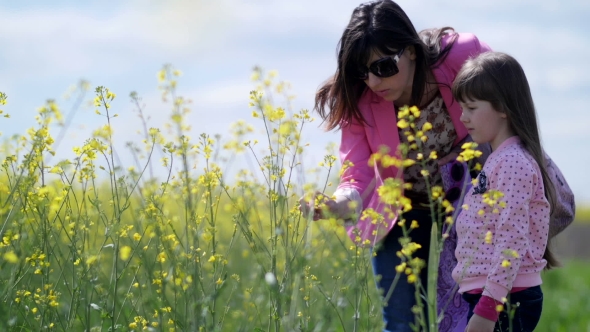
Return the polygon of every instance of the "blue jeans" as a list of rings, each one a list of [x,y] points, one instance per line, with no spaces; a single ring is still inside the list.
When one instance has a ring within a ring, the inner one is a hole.
[[[542,310],[543,294],[540,286],[534,286],[518,292],[510,293],[507,298],[510,304],[510,309],[515,309],[514,316],[512,320],[512,332],[526,332],[533,331],[540,319]],[[506,304],[503,311],[499,315],[499,319],[494,328],[494,332],[500,332],[509,331],[509,323],[510,319],[508,315],[509,313]],[[463,293],[463,298],[469,303],[470,309],[468,316],[468,321],[471,317],[475,306],[481,297],[481,294],[473,294]]]
[[[410,324],[415,322],[415,316],[410,309],[416,304],[415,295],[415,284],[408,284],[406,275],[402,273],[395,287],[390,290],[396,274],[395,267],[401,263],[401,259],[395,254],[402,249],[398,239],[403,236],[402,227],[395,225],[382,242],[382,246],[376,249],[376,254],[373,258],[373,267],[374,273],[377,278],[377,286],[382,292],[382,296],[386,297],[390,291],[391,293],[386,304],[383,309],[383,316],[386,332],[399,332],[412,331]],[[429,250],[431,228],[432,222],[429,211],[423,210],[412,210],[403,215],[408,229],[412,220],[418,220],[419,227],[412,230],[409,235],[412,241],[420,244],[422,248],[417,250],[412,257],[419,257],[427,262]],[[427,280],[427,268],[424,267],[420,276],[423,287],[426,288]]]

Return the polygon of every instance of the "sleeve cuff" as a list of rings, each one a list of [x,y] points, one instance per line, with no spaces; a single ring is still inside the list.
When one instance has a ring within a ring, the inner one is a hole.
[[[495,299],[500,302],[501,302],[502,299],[506,298],[509,292],[509,289],[502,285],[491,281],[488,279],[483,288],[482,296],[486,296]]]
[[[474,314],[478,314],[477,315],[492,321],[497,322],[499,314],[497,310],[497,306],[502,304],[502,302],[496,300],[488,296],[483,295],[480,299],[474,309]]]
[[[356,189],[350,188],[338,188],[334,193],[335,200],[338,202],[347,201],[349,205],[352,202],[355,206],[355,211],[351,213],[348,217],[344,219],[344,226],[352,226],[356,225],[360,217],[362,210],[363,204],[362,199],[360,195]]]

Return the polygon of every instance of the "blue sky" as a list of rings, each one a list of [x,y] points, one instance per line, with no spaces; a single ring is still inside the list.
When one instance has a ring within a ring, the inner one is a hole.
[[[194,101],[190,117],[194,138],[201,132],[225,134],[232,122],[243,119],[253,123],[248,106],[248,92],[254,87],[250,81],[251,70],[255,65],[278,70],[281,78],[291,82],[296,97],[294,108],[312,108],[315,90],[335,69],[336,44],[353,10],[360,2],[347,0],[297,1],[270,0],[162,1],[1,1],[0,6],[0,90],[8,94],[8,103],[3,109],[13,116],[0,122],[2,137],[23,132],[34,124],[35,111],[47,98],[57,99],[65,112],[73,103],[62,98],[66,90],[81,79],[87,79],[93,87],[103,84],[119,95],[113,106],[120,116],[114,124],[117,142],[139,141],[139,123],[128,97],[130,91],[137,91],[142,96],[153,127],[167,120],[169,107],[161,103],[157,87],[156,72],[167,62],[184,72],[180,82],[180,93]],[[519,60],[527,73],[537,108],[545,149],[563,171],[579,202],[590,202],[590,177],[586,168],[590,163],[587,145],[590,141],[590,112],[586,111],[590,103],[590,22],[590,2],[583,0],[556,1],[550,0],[531,1],[405,0],[400,2],[418,29],[448,25],[462,32],[472,32],[496,50],[509,53]],[[72,127],[59,151],[66,157],[72,146],[81,145],[101,121],[89,106],[83,106],[75,116]],[[316,122],[305,133],[305,139],[312,144],[306,156],[307,164],[314,166],[324,156],[326,143],[340,140],[337,132],[325,133]],[[118,148],[123,157],[124,146],[122,142]]]

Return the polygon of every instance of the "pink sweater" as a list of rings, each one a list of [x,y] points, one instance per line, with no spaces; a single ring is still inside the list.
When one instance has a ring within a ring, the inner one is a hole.
[[[464,203],[468,205],[468,209],[461,212],[456,222],[458,241],[455,253],[458,263],[453,272],[453,277],[460,287],[460,293],[476,289],[483,289],[482,295],[501,301],[513,287],[530,287],[542,284],[540,273],[547,264],[543,257],[548,238],[550,206],[544,194],[544,188],[540,169],[533,158],[522,146],[518,137],[514,136],[503,142],[488,158],[478,178],[478,183],[466,193]],[[485,195],[493,193],[496,189],[505,195],[499,200],[505,202],[505,207],[494,205],[499,209],[495,213],[490,205],[482,201]],[[485,211],[482,216],[480,210]]]
[[[378,152],[383,145],[389,148],[391,155],[395,155],[397,148],[400,144],[396,113],[393,102],[385,100],[367,88],[358,103],[359,110],[369,125],[364,125],[355,120],[348,125],[343,125],[340,148],[340,159],[343,164],[347,160],[354,165],[349,168],[342,174],[338,188],[334,194],[335,196],[356,201],[358,209],[357,217],[363,209],[370,208],[385,215],[385,220],[381,222],[375,222],[369,218],[364,220],[350,220],[351,226],[346,227],[348,234],[354,241],[359,236],[363,243],[368,239],[372,246],[379,242],[391,229],[397,220],[395,216],[391,218],[384,212],[385,207],[376,191],[387,178],[396,178],[401,176],[399,170],[394,166],[383,169],[369,166],[368,162],[372,154]],[[461,109],[457,101],[453,99],[450,87],[458,71],[466,60],[479,54],[490,50],[488,45],[479,41],[475,35],[468,33],[462,33],[454,35],[446,35],[441,42],[442,49],[456,37],[456,39],[444,61],[432,68],[432,73],[439,84],[439,89],[457,133],[456,145],[468,135],[464,124],[460,121]]]

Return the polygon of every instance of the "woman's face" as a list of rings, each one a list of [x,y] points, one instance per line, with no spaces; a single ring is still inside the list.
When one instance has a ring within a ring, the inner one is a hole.
[[[389,77],[380,77],[369,71],[368,77],[364,81],[369,88],[375,93],[388,101],[394,101],[397,106],[402,106],[410,103],[415,66],[415,59],[416,57],[414,48],[411,46],[406,48],[400,57],[397,63],[399,73]],[[387,56],[377,52],[372,52],[366,67],[368,67],[376,61]],[[399,52],[395,51],[394,54]]]

